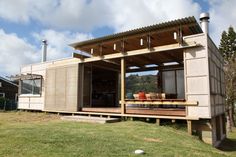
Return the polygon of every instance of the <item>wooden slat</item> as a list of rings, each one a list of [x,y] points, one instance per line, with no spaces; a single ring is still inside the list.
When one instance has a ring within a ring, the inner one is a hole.
[[[192,102],[188,101],[175,99],[160,99],[146,100],[148,99],[142,100],[137,100],[131,99],[127,100],[126,98],[125,103],[126,104],[135,104],[139,105],[137,104],[152,105],[173,105],[188,106],[197,106],[198,104],[198,102],[196,101],[190,101]]]
[[[185,116],[186,114],[185,109],[169,108],[144,108],[132,107],[130,108],[126,108],[126,114],[136,114],[147,115],[151,115],[174,116]],[[116,107],[117,108],[111,107],[112,108],[101,107],[97,107],[95,108],[91,107],[89,108],[82,108],[82,111],[87,112],[92,112],[109,113],[120,113],[120,108]]]
[[[153,108],[127,108],[126,110],[126,114],[134,114],[149,115],[153,115],[168,116],[186,116],[186,113],[184,109],[169,109],[155,108],[151,109]]]

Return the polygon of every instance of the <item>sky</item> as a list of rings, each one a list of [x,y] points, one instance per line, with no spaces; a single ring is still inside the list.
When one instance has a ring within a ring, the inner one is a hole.
[[[236,5],[236,0],[0,0],[0,76],[8,76],[20,73],[20,66],[40,62],[41,58],[41,40],[46,39],[48,42],[48,53],[47,59],[52,60],[70,57],[74,51],[68,44],[119,32],[140,27],[185,17],[194,16],[199,22],[199,15],[203,12],[210,12],[210,36],[217,45],[219,45],[222,31],[227,30],[230,25],[236,28],[236,11],[234,10]]]

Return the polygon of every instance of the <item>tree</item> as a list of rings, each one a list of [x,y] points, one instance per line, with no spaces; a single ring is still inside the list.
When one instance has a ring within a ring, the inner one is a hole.
[[[228,32],[224,31],[223,31],[221,40],[220,44],[219,49],[221,53],[224,58],[224,70],[225,74],[226,94],[226,112],[228,123],[229,121],[228,126],[229,130],[231,131],[231,127],[234,127],[235,125],[234,114],[235,108],[234,104],[236,101],[236,34],[232,26],[231,25],[228,29]]]
[[[231,60],[235,60],[236,50],[236,33],[231,25],[228,29],[228,33],[225,31],[223,31],[221,40],[220,44],[219,49],[222,55],[223,56],[226,63],[227,65]]]

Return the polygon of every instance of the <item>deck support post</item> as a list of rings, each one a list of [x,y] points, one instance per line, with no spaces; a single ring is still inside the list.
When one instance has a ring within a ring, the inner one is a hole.
[[[121,58],[121,114],[125,114],[125,85],[126,71],[126,67],[125,58],[123,58],[125,57]]]
[[[191,120],[187,120],[187,126],[188,134],[191,135],[192,135],[192,121]]]
[[[156,125],[160,126],[160,119],[157,118],[156,121]]]

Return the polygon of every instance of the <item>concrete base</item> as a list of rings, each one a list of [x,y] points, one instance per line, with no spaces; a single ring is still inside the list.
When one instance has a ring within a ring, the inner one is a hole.
[[[206,143],[213,145],[215,147],[216,147],[221,143],[224,138],[225,140],[226,135],[225,128],[225,120],[224,114],[211,118],[213,119],[203,119],[196,121],[192,121],[192,127],[191,129],[196,132],[200,139]]]
[[[113,118],[97,117],[81,116],[64,116],[60,118],[63,120],[74,121],[81,122],[94,123],[98,123],[102,124],[109,123],[119,122],[120,120],[120,118]]]

